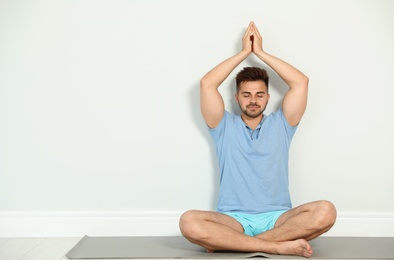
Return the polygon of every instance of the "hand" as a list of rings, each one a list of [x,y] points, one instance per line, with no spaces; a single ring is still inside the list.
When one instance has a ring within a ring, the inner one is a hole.
[[[251,22],[249,26],[250,28],[251,26],[251,35],[253,39],[252,44],[252,49],[253,53],[257,54],[258,53],[263,51],[262,44],[262,38],[257,28],[254,23],[255,22]]]
[[[249,55],[253,50],[252,44],[253,44],[252,38],[253,34],[253,22],[250,22],[250,23],[242,39],[242,51],[246,52]]]

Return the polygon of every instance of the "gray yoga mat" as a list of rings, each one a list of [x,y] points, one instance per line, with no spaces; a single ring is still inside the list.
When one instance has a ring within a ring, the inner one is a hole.
[[[262,253],[218,252],[208,253],[202,248],[191,243],[181,236],[163,237],[94,237],[84,236],[66,255],[68,258],[73,259],[167,259],[175,258],[192,259],[210,259],[214,258],[223,259],[239,259],[255,257],[261,257],[279,259],[303,259],[302,257],[273,255]],[[310,242],[314,251],[312,259],[394,259],[394,237],[389,238],[343,237],[320,237]]]

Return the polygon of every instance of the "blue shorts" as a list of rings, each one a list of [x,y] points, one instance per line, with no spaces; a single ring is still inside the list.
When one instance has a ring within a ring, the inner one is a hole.
[[[237,220],[243,227],[245,235],[254,236],[262,233],[274,228],[276,222],[279,217],[288,210],[281,210],[277,211],[273,211],[264,213],[253,214],[249,214],[240,212],[222,212],[222,213],[231,217]]]

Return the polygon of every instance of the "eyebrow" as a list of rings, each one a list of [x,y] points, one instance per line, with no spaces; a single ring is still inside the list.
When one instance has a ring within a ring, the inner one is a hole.
[[[244,91],[242,92],[240,93],[242,94],[251,94],[251,92]],[[260,91],[255,94],[265,94],[265,92],[264,91]]]

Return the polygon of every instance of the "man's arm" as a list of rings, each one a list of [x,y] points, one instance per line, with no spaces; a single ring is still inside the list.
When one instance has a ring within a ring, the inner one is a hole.
[[[218,88],[222,83],[237,66],[251,53],[252,48],[252,44],[250,37],[252,30],[252,22],[248,27],[243,37],[242,42],[242,50],[238,53],[222,62],[207,73],[200,81],[200,101],[201,111],[204,119],[209,128],[215,128],[220,122],[223,117],[224,113],[224,103],[221,95],[218,90]]]
[[[254,36],[253,49],[254,54],[274,70],[285,82],[290,88],[285,95],[282,102],[282,106],[283,112],[289,124],[295,126],[299,123],[305,111],[307,103],[308,87],[308,77],[298,70],[286,62],[263,51],[262,44],[262,38],[256,26],[252,22],[252,32]]]

